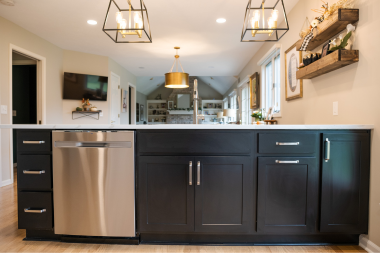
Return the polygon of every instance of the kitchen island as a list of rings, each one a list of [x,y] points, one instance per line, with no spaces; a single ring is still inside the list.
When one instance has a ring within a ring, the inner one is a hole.
[[[50,175],[55,172],[50,159],[44,166],[50,167],[51,174],[31,175],[18,182],[19,193],[34,193],[35,201],[46,199],[37,206],[50,211],[40,214],[23,213],[25,206],[19,201],[19,228],[27,230],[27,239],[56,239],[64,241],[97,241],[123,243],[217,243],[242,244],[358,244],[359,235],[368,233],[370,147],[371,125],[210,125],[144,125],[126,126],[74,125],[10,126],[2,125],[1,128],[16,128],[18,139],[18,156],[51,156],[51,134],[53,130],[132,130],[136,132],[135,144],[136,206],[136,238],[112,238],[60,235],[54,234],[53,209],[53,199],[46,198],[46,194],[54,191]],[[36,147],[25,146],[22,141],[44,141]],[[18,166],[18,174],[32,163]],[[41,189],[42,182],[51,187]]]

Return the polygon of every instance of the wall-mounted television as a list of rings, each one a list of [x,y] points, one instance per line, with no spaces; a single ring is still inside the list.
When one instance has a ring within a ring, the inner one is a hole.
[[[108,77],[103,76],[89,75],[83,74],[69,73],[65,72],[64,74],[63,95],[63,99],[78,100],[82,100],[82,98],[98,101],[107,101]]]

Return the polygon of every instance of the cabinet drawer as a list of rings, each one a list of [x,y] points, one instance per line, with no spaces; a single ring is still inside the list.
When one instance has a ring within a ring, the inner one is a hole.
[[[315,133],[288,133],[285,132],[281,133],[260,133],[258,139],[259,144],[258,153],[263,154],[309,154],[317,152],[318,148],[318,135]]]
[[[52,199],[52,192],[19,192],[18,197],[18,229],[53,229],[53,220],[52,216],[53,212]]]
[[[219,131],[185,130],[183,131],[164,130],[160,131],[137,131],[137,148],[140,155],[178,155],[183,154],[188,155],[192,155],[196,154],[201,155],[205,154],[212,155],[250,155],[253,149],[253,132],[249,131]]]
[[[52,190],[51,156],[49,155],[18,155],[18,164],[17,169],[18,177],[17,179],[18,183],[18,188],[28,190]]]
[[[19,130],[17,133],[17,144],[18,152],[47,152],[51,151],[51,131],[49,130],[42,131],[40,130],[32,131],[34,130]]]

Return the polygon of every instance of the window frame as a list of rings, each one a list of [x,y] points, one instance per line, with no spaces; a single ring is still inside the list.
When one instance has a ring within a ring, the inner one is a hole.
[[[276,107],[279,109],[276,113],[272,111],[273,118],[277,118],[282,116],[281,90],[281,68],[282,70],[281,61],[282,57],[280,48],[276,48],[269,50],[269,54],[265,60],[261,61],[261,87],[262,95],[261,93],[262,98],[261,109],[265,108],[267,113],[270,107]],[[267,94],[266,71],[266,67],[270,62],[272,65],[272,86],[271,90],[272,94],[272,101],[273,101],[271,105],[268,104]],[[276,60],[279,56],[279,64],[276,65],[277,61]],[[275,106],[275,103],[278,103],[278,106]],[[276,73],[278,74],[276,77]]]

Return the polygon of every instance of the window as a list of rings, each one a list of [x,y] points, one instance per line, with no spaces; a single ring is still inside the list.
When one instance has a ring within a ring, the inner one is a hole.
[[[280,62],[280,51],[277,47],[268,57],[262,64],[262,89],[263,93],[262,95],[263,99],[262,108],[264,108],[267,113],[270,107],[272,109],[272,113],[275,118],[281,116],[281,102],[280,87],[281,89],[280,80],[281,67]]]
[[[250,104],[249,97],[249,87],[250,86],[246,85],[242,88],[242,93],[241,98],[242,96],[241,103],[241,110],[242,124],[248,124],[249,116],[249,102]]]
[[[226,98],[222,101],[224,101],[224,106],[223,107],[224,109],[228,109],[228,98]]]
[[[235,89],[229,96],[230,100],[230,109],[236,109],[234,110],[238,109],[237,106],[237,93]],[[231,117],[231,121],[235,121],[236,119],[236,117]]]

